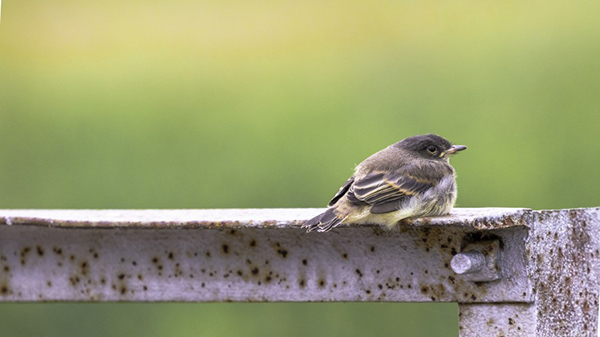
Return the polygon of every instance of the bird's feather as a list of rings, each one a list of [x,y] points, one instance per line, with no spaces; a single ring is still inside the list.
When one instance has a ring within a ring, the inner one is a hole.
[[[351,186],[354,181],[354,175],[347,180],[347,181],[338,191],[330,201],[327,206],[332,206],[338,202],[340,198],[341,198],[347,193]]]
[[[436,180],[424,178],[409,174],[404,170],[396,170],[389,172],[374,171],[369,173],[362,178],[354,182],[348,192],[347,197],[349,201],[357,205],[362,205],[366,204],[372,206],[370,212],[376,214],[385,213],[397,210],[399,205],[404,199],[425,191],[437,185]]]
[[[339,217],[335,212],[333,208],[329,208],[328,210],[320,214],[304,223],[302,227],[307,228],[307,232],[317,229],[321,232],[328,231],[332,228],[340,224],[344,219]]]

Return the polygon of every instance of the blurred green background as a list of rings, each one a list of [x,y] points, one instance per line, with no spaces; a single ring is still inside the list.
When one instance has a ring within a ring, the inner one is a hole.
[[[0,28],[0,208],[176,208],[305,207],[323,206],[350,174],[355,164],[374,152],[409,135],[434,132],[470,149],[452,160],[459,176],[459,207],[505,206],[543,208],[600,206],[600,156],[597,134],[600,120],[600,2],[516,1],[216,1],[205,0],[141,1],[66,1],[4,0]],[[456,304],[387,304],[381,303],[281,304],[0,304],[0,324],[3,336],[185,336],[342,335],[457,336]]]

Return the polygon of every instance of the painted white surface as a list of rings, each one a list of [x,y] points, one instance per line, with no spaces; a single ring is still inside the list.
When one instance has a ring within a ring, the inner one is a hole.
[[[299,227],[306,220],[319,213],[322,209],[117,210],[0,210],[0,301],[375,301],[412,302],[439,301],[459,303],[461,336],[596,336],[598,323],[598,273],[600,269],[600,209],[541,211],[518,209],[481,208],[477,209],[456,209],[450,216],[407,220],[391,231],[370,225],[346,225],[327,233],[307,233]],[[486,256],[486,270],[459,275],[450,267],[452,256],[474,246]],[[483,272],[491,268],[495,274],[491,277]]]

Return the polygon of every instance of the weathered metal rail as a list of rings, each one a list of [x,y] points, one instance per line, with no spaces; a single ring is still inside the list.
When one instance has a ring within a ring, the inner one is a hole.
[[[170,210],[0,210],[0,301],[334,301],[459,302],[460,336],[596,336],[598,315],[598,273],[600,266],[600,208],[547,211],[533,211],[525,209],[482,208],[478,209],[456,209],[450,216],[410,220],[391,231],[375,226],[344,226],[327,233],[305,233],[300,227],[302,222],[317,214],[322,209]]]

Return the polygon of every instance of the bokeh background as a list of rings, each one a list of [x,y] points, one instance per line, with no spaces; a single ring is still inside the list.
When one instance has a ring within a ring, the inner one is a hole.
[[[324,206],[356,164],[375,151],[410,135],[433,132],[470,148],[452,160],[459,175],[459,207],[506,206],[540,208],[600,206],[600,144],[597,137],[600,118],[600,1],[362,1],[180,0],[78,1],[4,0],[0,30],[0,208],[174,208],[307,207]],[[372,303],[297,304],[114,304],[0,304],[0,328],[3,336],[187,336],[342,335],[457,336],[456,304],[394,304]]]

